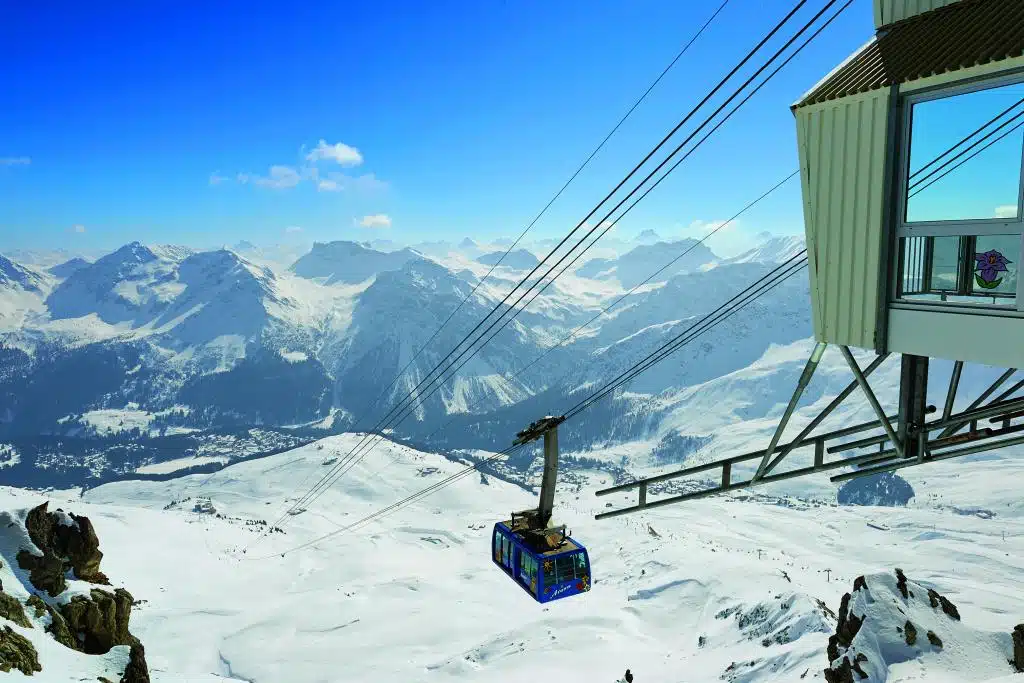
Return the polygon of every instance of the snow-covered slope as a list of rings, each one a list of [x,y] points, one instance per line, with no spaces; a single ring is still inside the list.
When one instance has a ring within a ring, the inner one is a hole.
[[[972,629],[1007,635],[1023,618],[1024,526],[1017,488],[1022,463],[987,461],[971,466],[981,479],[964,481],[952,464],[909,474],[921,494],[941,493],[957,506],[972,502],[998,511],[995,519],[960,514],[943,507],[888,509],[730,496],[667,508],[640,516],[593,521],[605,502],[591,493],[608,479],[602,472],[560,487],[555,514],[590,551],[594,589],[583,595],[540,607],[491,563],[491,525],[512,510],[527,508],[536,498],[517,487],[474,473],[422,500],[344,533],[338,529],[462,470],[461,464],[385,442],[305,512],[285,519],[282,533],[259,534],[295,496],[356,444],[356,436],[338,436],[298,450],[233,466],[214,475],[161,482],[122,482],[90,490],[81,501],[73,494],[51,494],[64,508],[91,517],[103,542],[105,571],[122,579],[143,602],[132,614],[133,630],[145,644],[154,682],[222,677],[258,681],[533,681],[554,678],[570,683],[615,680],[629,667],[639,681],[780,683],[801,680],[821,682],[841,597],[857,576],[904,570],[915,582],[946,595]],[[924,658],[890,667],[887,683],[964,680],[941,659]],[[42,496],[5,488],[0,495],[0,509],[33,506]],[[303,550],[290,551],[331,531],[337,534]]]
[[[774,236],[766,235],[765,240],[753,248],[732,258],[724,259],[721,263],[783,263],[806,248],[805,239],[801,236]]]
[[[0,288],[18,288],[28,291],[38,292],[43,284],[43,277],[29,268],[20,265],[0,255]]]

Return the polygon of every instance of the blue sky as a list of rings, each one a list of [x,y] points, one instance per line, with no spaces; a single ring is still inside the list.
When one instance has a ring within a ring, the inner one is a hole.
[[[442,0],[428,4],[381,0],[361,3],[235,3],[155,2],[32,8],[28,2],[7,10],[0,34],[6,52],[0,86],[0,248],[110,248],[131,240],[204,246],[245,240],[268,244],[291,240],[489,238],[518,234],[722,0],[652,0],[551,3],[544,0]],[[619,226],[625,237],[650,227],[671,238],[704,234],[694,223],[726,218],[797,167],[795,128],[788,105],[863,42],[872,32],[870,0],[858,1]],[[535,229],[537,238],[564,235],[792,6],[791,0],[730,0],[725,10]],[[742,230],[792,233],[802,230],[798,184],[794,181],[745,219]]]

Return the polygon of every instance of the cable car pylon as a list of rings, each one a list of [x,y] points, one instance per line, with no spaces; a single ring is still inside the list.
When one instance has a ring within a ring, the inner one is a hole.
[[[509,520],[496,523],[492,535],[492,554],[494,563],[513,579],[536,600],[543,603],[589,591],[591,584],[589,555],[585,547],[566,533],[566,525],[553,525],[552,520],[558,468],[558,426],[567,419],[563,416],[544,416],[516,434],[513,446],[523,446],[544,437],[544,461],[541,488],[537,507],[512,513]]]

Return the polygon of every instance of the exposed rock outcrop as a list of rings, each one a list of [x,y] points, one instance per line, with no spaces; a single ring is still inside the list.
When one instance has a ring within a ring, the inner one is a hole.
[[[117,589],[113,594],[94,588],[88,597],[75,595],[68,604],[62,606],[61,610],[68,627],[81,645],[80,649],[87,654],[106,654],[114,645],[132,645],[132,638],[128,629],[133,598],[125,589]]]
[[[145,658],[145,649],[141,642],[132,637],[132,641],[128,664],[119,683],[150,683],[148,668]]]
[[[87,595],[72,595],[67,602],[48,600],[41,594],[33,594],[25,603],[34,610],[34,618],[50,617],[46,630],[56,641],[69,648],[91,655],[104,655],[116,646],[130,646],[129,660],[119,683],[150,683],[143,644],[129,632],[129,624],[134,597],[121,587],[112,591],[93,587]],[[34,588],[56,599],[68,589],[67,577],[91,583],[110,586],[110,580],[99,570],[102,557],[96,532],[88,518],[58,510],[49,512],[45,503],[27,512],[24,529],[35,548],[24,547],[17,553],[17,562],[29,575],[29,580]],[[0,617],[5,617],[22,626],[31,627],[20,601],[0,593]],[[26,656],[18,635],[9,638],[12,664],[16,669],[34,661],[35,651]],[[4,651],[0,651],[0,664],[4,661]],[[0,634],[0,648],[4,642]]]
[[[30,677],[35,672],[43,671],[38,659],[38,654],[30,641],[16,632],[9,626],[4,626],[0,632],[0,672],[10,672],[13,668]]]
[[[975,630],[962,623],[956,605],[933,589],[924,587],[910,580],[899,568],[895,572],[856,578],[852,592],[844,595],[840,605],[836,633],[830,637],[827,649],[829,667],[823,672],[827,683],[879,683],[891,679],[890,665],[899,665],[910,660],[918,660],[926,679],[928,666],[939,665],[947,676],[959,674],[966,680],[996,678],[1010,672],[1011,654],[1024,664],[1024,624],[1012,635]],[[958,653],[952,660],[943,651]],[[992,654],[1006,652],[1005,659]]]
[[[17,559],[20,566],[31,573],[32,584],[54,596],[60,594],[66,587],[65,575],[68,569],[72,569],[76,578],[93,583],[109,585],[109,580],[99,569],[103,555],[99,548],[99,540],[89,519],[60,511],[48,512],[48,503],[44,503],[28,512],[25,524],[31,540],[42,554],[41,557],[26,550],[19,552]]]
[[[30,573],[30,581],[36,588],[46,591],[51,597],[55,597],[64,591],[67,587],[64,564],[61,559],[51,554],[36,555],[26,550],[21,550],[16,557],[19,566]]]
[[[33,624],[27,619],[22,605],[17,599],[12,596],[8,595],[0,590],[0,618],[8,619],[19,626],[27,628],[31,628]]]
[[[1015,669],[1019,672],[1024,672],[1024,624],[1019,624],[1014,629],[1011,635],[1013,644],[1013,658],[1012,662]]]

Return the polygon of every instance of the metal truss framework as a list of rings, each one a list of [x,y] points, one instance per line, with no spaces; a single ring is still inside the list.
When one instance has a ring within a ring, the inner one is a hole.
[[[812,352],[768,448],[617,485],[595,492],[598,497],[638,489],[638,504],[597,514],[596,519],[613,517],[836,469],[855,467],[853,471],[832,476],[831,481],[838,482],[1024,443],[1024,435],[1004,437],[1024,432],[1024,424],[1013,423],[1024,418],[1024,397],[1010,398],[1024,383],[1022,379],[986,403],[1018,370],[1010,367],[961,413],[952,413],[964,362],[955,361],[942,415],[929,423],[926,416],[937,412],[936,407],[924,404],[927,387],[928,358],[903,355],[898,413],[886,416],[867,379],[890,355],[879,355],[865,369],[860,367],[847,346],[839,347],[854,376],[854,380],[788,443],[780,444],[784,431],[826,348],[826,344],[818,343]],[[876,420],[829,432],[812,435],[813,431],[859,387],[876,415]],[[720,471],[718,482],[703,490],[648,501],[648,487],[657,484],[714,470]],[[812,464],[776,473],[777,466],[797,449],[813,448]],[[756,472],[749,480],[732,481],[732,469],[735,464],[760,460]],[[830,460],[825,456],[876,446],[878,451]],[[880,429],[882,433],[849,441],[850,436]],[[983,420],[994,426],[978,427]]]

